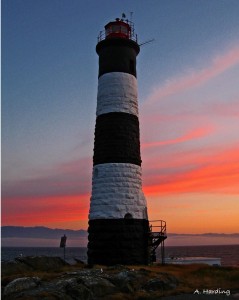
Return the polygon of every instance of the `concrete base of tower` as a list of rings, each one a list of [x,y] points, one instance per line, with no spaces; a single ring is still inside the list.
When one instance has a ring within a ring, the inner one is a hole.
[[[148,264],[149,253],[148,242],[149,224],[148,220],[142,219],[97,219],[89,221],[88,235],[88,264],[92,265],[97,264],[109,265],[120,264],[132,265],[135,264]]]

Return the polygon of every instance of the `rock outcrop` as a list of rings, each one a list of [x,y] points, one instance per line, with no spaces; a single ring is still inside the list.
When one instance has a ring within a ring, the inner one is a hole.
[[[157,278],[153,272],[143,268],[135,269],[120,265],[108,267],[89,268],[81,263],[77,263],[74,267],[69,265],[60,258],[54,257],[24,257],[18,259],[14,262],[2,264],[3,285],[2,296],[2,300],[27,299],[48,299],[71,300],[75,299],[79,300],[110,299],[134,299],[133,295],[140,293],[145,295],[160,291],[164,289],[173,289],[177,286],[178,280],[174,277],[165,273],[161,273]],[[16,279],[12,279],[13,274]],[[31,278],[30,274],[35,274]],[[24,277],[23,274],[29,275]]]
[[[59,257],[36,256],[31,256],[33,257],[28,256],[30,257],[19,257],[17,258],[13,261],[2,262],[1,264],[2,270],[2,276],[4,276],[14,274],[21,274],[25,272],[34,271],[50,271],[54,270],[55,271],[59,270],[63,267],[69,265],[68,263],[67,263]]]
[[[234,299],[238,298],[238,284],[239,272],[238,268],[229,267],[221,268],[204,265],[174,265],[163,266],[159,265],[145,266],[127,266],[123,265],[105,266],[95,266],[91,268],[87,265],[81,262],[76,260],[76,264],[70,265],[60,258],[56,257],[22,257],[17,259],[13,262],[2,262],[2,300],[99,300],[150,300],[154,299],[181,300],[191,299],[204,300],[216,299],[220,300],[227,299]],[[221,290],[220,294],[216,295],[206,294],[202,291],[213,291],[213,289],[218,289],[218,282],[223,283],[226,287],[227,294]],[[198,292],[194,294],[196,289]]]

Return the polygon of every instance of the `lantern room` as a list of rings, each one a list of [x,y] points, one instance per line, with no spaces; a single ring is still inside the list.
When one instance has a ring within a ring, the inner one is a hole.
[[[105,30],[100,32],[98,36],[98,42],[99,42],[106,39],[116,38],[132,40],[136,42],[137,42],[137,35],[135,35],[134,30],[134,24],[132,21],[122,18],[116,18],[115,21],[112,21],[107,24],[106,24],[104,28]]]
[[[131,35],[131,28],[129,24],[118,18],[117,17],[116,21],[110,22],[105,26],[105,37],[108,38],[118,38],[116,37],[130,39]]]

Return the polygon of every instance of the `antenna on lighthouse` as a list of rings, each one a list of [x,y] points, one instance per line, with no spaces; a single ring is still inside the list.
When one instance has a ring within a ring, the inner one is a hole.
[[[133,13],[134,12],[130,12],[130,21],[132,24]]]
[[[144,45],[152,42],[156,40],[155,39],[152,39],[148,40],[140,44],[139,45],[139,46],[143,46]]]

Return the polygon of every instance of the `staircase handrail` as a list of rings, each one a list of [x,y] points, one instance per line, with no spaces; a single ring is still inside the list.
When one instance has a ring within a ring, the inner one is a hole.
[[[152,233],[156,232],[154,233],[159,233],[163,235],[166,235],[166,222],[162,220],[151,220],[153,221],[149,221],[150,225],[150,232]],[[153,228],[159,228],[159,230],[155,231],[153,231]],[[156,223],[157,221],[157,225],[150,224],[152,223]],[[158,224],[159,222],[159,226]]]

